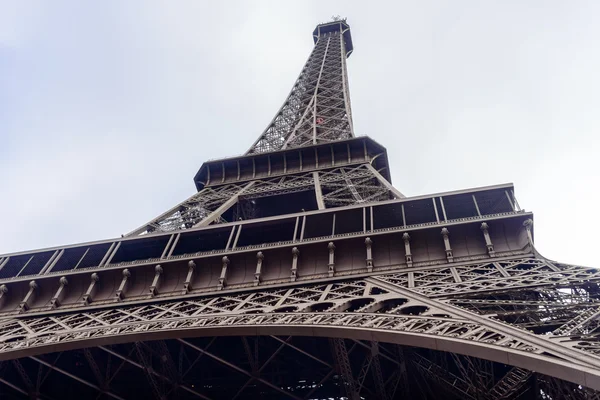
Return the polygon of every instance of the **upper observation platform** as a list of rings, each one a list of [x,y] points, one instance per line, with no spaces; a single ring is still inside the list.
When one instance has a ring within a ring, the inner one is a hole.
[[[330,22],[317,25],[317,26],[313,32],[313,39],[315,44],[320,36],[332,32],[338,31],[342,33],[344,38],[346,57],[349,57],[353,50],[352,40],[350,27],[344,19]]]

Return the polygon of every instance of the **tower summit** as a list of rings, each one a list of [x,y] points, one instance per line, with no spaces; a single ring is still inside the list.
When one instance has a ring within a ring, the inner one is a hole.
[[[345,45],[344,49],[346,54],[346,58],[350,56],[353,50],[352,38],[351,37],[350,26],[347,24],[346,19],[338,18],[334,18],[333,21],[317,25],[317,26],[313,32],[313,37],[315,44],[316,44],[320,36],[324,35],[328,33],[336,31],[341,32]]]
[[[197,193],[121,238],[0,255],[0,392],[13,398],[182,399],[450,399],[597,398],[600,387],[600,272],[593,268],[558,263],[542,257],[534,247],[533,214],[520,209],[511,183],[407,198],[392,185],[386,149],[370,137],[354,135],[346,62],[353,49],[349,26],[344,19],[318,25],[313,33],[314,47],[290,93],[263,133],[243,156],[204,162],[194,177]]]
[[[177,206],[128,234],[128,236],[158,232],[168,232],[242,220],[247,220],[350,205],[404,198],[403,194],[391,185],[386,149],[368,137],[355,137],[353,126],[347,77],[346,58],[353,50],[349,24],[342,20],[317,25],[313,33],[315,46],[287,98],[268,126],[244,156],[210,161],[203,164],[194,179],[198,193]]]

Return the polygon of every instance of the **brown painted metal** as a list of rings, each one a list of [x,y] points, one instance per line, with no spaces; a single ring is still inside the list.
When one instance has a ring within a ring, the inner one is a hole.
[[[386,150],[370,138],[354,136],[345,61],[353,49],[348,23],[338,19],[314,29],[315,47],[285,103],[265,131],[244,156],[205,162],[194,178],[198,193],[122,238],[0,255],[0,387],[21,398],[63,398],[48,374],[82,398],[246,398],[462,398],[597,398],[600,385],[600,275],[597,269],[554,262],[540,255],[534,247],[533,215],[518,208],[511,184],[405,198],[391,183]]]

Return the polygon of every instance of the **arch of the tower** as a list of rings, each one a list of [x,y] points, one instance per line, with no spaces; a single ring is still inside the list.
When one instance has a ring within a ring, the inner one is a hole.
[[[289,306],[280,310],[288,312],[262,312],[258,309],[228,315],[204,313],[184,315],[172,304],[146,306],[136,309],[117,309],[94,313],[75,314],[64,317],[21,322],[15,320],[13,326],[3,320],[3,333],[0,345],[0,360],[30,359],[37,360],[43,354],[74,351],[87,348],[109,349],[113,346],[126,345],[135,350],[136,343],[165,340],[188,344],[188,338],[223,337],[305,337],[346,339],[352,341],[381,343],[400,345],[406,348],[435,350],[484,360],[546,375],[594,389],[600,389],[600,369],[594,358],[582,353],[562,353],[549,341],[540,345],[521,338],[507,336],[490,328],[463,321],[455,316],[441,315],[425,305],[415,305],[414,301],[397,296],[383,299],[367,297],[339,302],[317,303],[302,307]],[[375,312],[381,310],[396,309],[396,314],[392,315]],[[320,314],[322,309],[334,310]]]
[[[362,398],[424,398],[467,399],[492,398],[515,398],[519,394],[540,390],[548,394],[552,391],[580,391],[581,398],[590,391],[577,385],[595,385],[598,380],[598,372],[538,354],[525,354],[512,348],[500,349],[447,337],[431,337],[403,332],[390,333],[371,329],[334,326],[299,326],[295,325],[249,326],[234,325],[226,327],[210,327],[185,330],[165,330],[82,339],[22,349],[4,354],[13,360],[4,362],[4,369],[0,377],[0,388],[6,383],[22,395],[32,393],[19,375],[18,366],[38,372],[39,393],[46,394],[43,398],[56,398],[58,382],[84,399],[93,394],[101,398],[128,399],[134,391],[137,398],[203,398],[207,399],[236,398],[335,398],[352,397],[348,391],[354,391]],[[344,358],[349,362],[344,370]],[[51,373],[52,379],[44,382]]]
[[[457,266],[440,265],[421,269],[400,269],[368,275],[347,275],[346,279],[333,277],[271,285],[248,284],[243,288],[224,288],[202,294],[170,292],[167,282],[158,296],[127,297],[138,290],[148,294],[148,287],[163,270],[158,267],[142,281],[143,291],[133,284],[123,297],[119,298],[109,289],[110,299],[97,296],[86,306],[65,297],[58,307],[48,308],[52,303],[41,290],[30,308],[16,307],[10,298],[3,304],[9,310],[0,320],[0,368],[0,383],[12,383],[5,376],[19,375],[28,376],[40,366],[70,379],[90,382],[90,377],[72,366],[81,365],[98,387],[102,381],[97,370],[116,368],[103,358],[108,353],[150,377],[160,368],[165,369],[156,385],[188,382],[202,383],[206,376],[197,376],[190,381],[180,378],[160,360],[180,357],[182,369],[187,360],[172,348],[182,345],[200,354],[206,354],[207,341],[215,340],[220,344],[212,350],[228,354],[215,357],[228,362],[218,377],[226,377],[232,369],[249,379],[263,376],[258,362],[249,365],[246,357],[228,353],[229,339],[239,343],[256,340],[304,342],[312,337],[315,357],[342,347],[340,339],[348,350],[355,345],[368,349],[375,344],[394,349],[385,353],[392,359],[397,351],[405,351],[410,357],[414,374],[430,374],[432,379],[457,382],[464,387],[456,398],[481,398],[475,393],[465,397],[464,392],[478,386],[505,392],[520,389],[506,382],[526,382],[522,386],[531,390],[532,382],[561,390],[577,390],[577,385],[596,390],[600,389],[600,361],[595,335],[599,312],[597,299],[599,273],[594,269],[551,262],[541,258],[523,257],[495,258],[489,261]],[[370,359],[351,355],[327,361],[331,368],[312,380],[329,382],[330,374],[341,376],[341,365],[348,366],[346,374],[357,382],[368,380],[364,376],[374,362]],[[293,375],[298,382],[282,379],[270,386],[276,393],[296,386],[303,378]],[[36,379],[20,377],[29,394]],[[452,375],[443,379],[434,377],[449,369],[447,364],[454,365]],[[379,398],[373,380],[370,384],[371,398]],[[253,384],[242,382],[238,386],[245,394]],[[269,348],[265,353],[279,361],[276,349]],[[86,369],[93,362],[110,366]],[[134,274],[121,274],[121,285]],[[244,345],[243,353],[253,353],[256,349]],[[208,396],[201,398],[231,398],[235,392],[224,397]],[[30,285],[28,293],[35,293],[35,285]],[[478,374],[486,368],[496,371]],[[564,382],[575,384],[567,389]],[[396,379],[387,375],[386,381]]]

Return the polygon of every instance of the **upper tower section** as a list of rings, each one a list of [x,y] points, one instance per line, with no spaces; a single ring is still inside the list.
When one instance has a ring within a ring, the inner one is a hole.
[[[346,59],[350,56],[353,50],[352,40],[350,27],[347,23],[345,19],[339,19],[331,22],[320,24],[314,29],[313,34],[314,43],[316,44],[320,36],[324,35],[331,32],[337,31],[342,33],[345,44]]]
[[[354,137],[346,64],[346,60],[353,50],[350,28],[344,19],[318,25],[313,32],[314,48],[286,100],[266,129],[248,151],[247,154],[272,152],[292,148],[302,147],[342,140]]]

